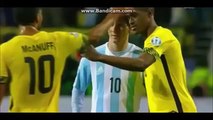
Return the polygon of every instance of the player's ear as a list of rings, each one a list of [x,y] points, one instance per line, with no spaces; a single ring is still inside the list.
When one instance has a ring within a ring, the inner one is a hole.
[[[154,8],[150,7],[146,9],[148,10],[147,11],[150,17],[153,16],[154,16]]]
[[[42,23],[43,19],[42,12],[42,10],[39,10],[39,11],[36,18],[36,22],[38,23]]]

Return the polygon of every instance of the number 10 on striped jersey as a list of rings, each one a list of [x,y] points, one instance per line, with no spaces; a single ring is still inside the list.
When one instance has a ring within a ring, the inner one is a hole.
[[[121,79],[119,78],[115,78],[111,77],[110,79],[111,83],[111,87],[110,91],[111,93],[116,92],[114,93],[119,93],[121,88]]]

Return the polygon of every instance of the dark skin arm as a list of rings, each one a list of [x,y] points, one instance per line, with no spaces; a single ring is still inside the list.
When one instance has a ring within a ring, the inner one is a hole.
[[[5,94],[6,86],[6,84],[0,84],[0,104],[1,102],[2,101]]]
[[[93,61],[98,61],[114,66],[119,68],[128,70],[133,71],[143,71],[149,66],[156,61],[154,56],[147,53],[145,53],[141,54],[141,56],[137,58],[120,57],[110,56],[97,53],[93,46],[91,46],[87,48],[87,51],[85,55],[84,56]]]
[[[103,35],[106,34],[107,30],[108,32],[109,27],[113,25],[114,21],[114,19],[120,19],[118,18],[124,15],[120,14],[111,14],[109,13],[104,19],[103,21],[91,29],[90,30],[87,36],[83,35],[83,43],[84,43],[80,49],[79,48],[79,53],[82,54],[86,52],[87,47],[91,45],[91,44],[94,45],[98,43]],[[78,58],[78,55],[76,55],[76,58]]]
[[[2,81],[6,81],[9,79],[6,77],[0,77],[0,106],[1,104],[1,103],[3,99],[3,98],[6,93],[7,84],[4,82]]]
[[[109,14],[108,14],[103,21],[91,29],[90,30],[88,34],[88,39],[90,43],[94,45],[95,44],[99,42],[102,36],[106,33],[109,28],[113,23],[113,15]]]
[[[110,26],[112,26],[115,19],[119,19],[121,17],[125,16],[125,14],[114,14],[108,13],[107,15],[102,22],[97,25],[91,29],[90,30],[88,34],[88,38],[90,43],[94,45],[95,44],[99,41],[100,41],[101,37],[105,34],[106,34]],[[122,9],[122,7],[118,8],[111,8],[115,10],[116,9]]]
[[[123,69],[134,71],[143,71],[149,66],[156,61],[154,56],[147,53],[143,53],[140,57],[136,58],[120,57],[110,56],[104,55],[97,53],[95,49],[87,44],[86,47],[87,48],[83,50],[85,51],[80,53],[86,53],[82,56],[84,56],[93,61],[98,61],[117,67]],[[89,39],[90,43],[96,41],[94,42],[98,42],[101,37],[109,28],[113,23],[113,19],[117,19],[121,17],[125,16],[125,14],[108,14],[104,20],[99,24],[95,27],[90,30],[89,35]],[[116,7],[115,9],[117,9]],[[119,9],[121,9],[120,7]]]
[[[85,50],[87,46],[88,47],[90,44],[95,45],[99,42],[102,36],[107,33],[108,29],[113,25],[115,19],[120,19],[118,18],[123,17],[126,15],[124,14],[113,14],[109,13],[104,19],[103,21],[91,29],[89,31],[88,36],[83,36],[83,38],[84,44],[80,50],[80,53],[84,53],[87,51]],[[112,8],[115,9],[119,9],[117,8]]]

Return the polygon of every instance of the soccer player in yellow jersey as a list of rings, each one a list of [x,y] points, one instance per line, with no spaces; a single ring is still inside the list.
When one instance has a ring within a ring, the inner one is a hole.
[[[123,69],[135,71],[145,71],[145,86],[147,91],[147,95],[149,110],[151,112],[180,112],[178,113],[187,112],[197,112],[196,107],[194,102],[187,88],[186,81],[186,70],[183,59],[181,50],[181,46],[178,40],[169,29],[162,27],[157,25],[154,19],[154,8],[127,8],[133,10],[133,12],[126,15],[128,16],[132,31],[146,36],[144,43],[144,48],[140,57],[136,58],[121,57],[109,56],[101,54],[95,51],[94,47],[90,47],[89,50],[85,56],[91,60],[103,62]]]
[[[42,21],[42,10],[38,8],[17,8],[15,11],[16,20],[20,27],[20,35],[19,35],[4,43],[0,45],[0,104],[2,100],[4,95],[6,83],[8,82],[8,78],[11,77],[10,86],[10,106],[9,111],[14,112],[57,112],[58,110],[59,95],[61,83],[61,77],[64,67],[66,58],[70,56],[71,57],[75,58],[75,56],[80,50],[84,51],[84,46],[88,45],[89,42],[93,43],[98,41],[101,34],[108,29],[105,25],[107,25],[106,22],[103,26],[100,24],[94,29],[91,30],[88,42],[87,43],[88,38],[80,33],[70,32],[72,33],[64,32],[51,32],[39,31]],[[98,34],[96,30],[100,31]],[[103,28],[99,27],[102,26]]]

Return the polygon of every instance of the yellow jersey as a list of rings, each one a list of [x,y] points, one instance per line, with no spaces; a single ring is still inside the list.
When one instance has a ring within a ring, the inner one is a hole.
[[[11,75],[12,79],[10,83],[10,100],[11,102],[9,111],[14,112],[58,112],[59,93],[60,94],[61,77],[64,67],[66,58],[69,56],[75,56],[84,43],[82,34],[78,33],[70,32],[72,33],[64,32],[46,32],[42,31],[38,33],[31,36],[25,35],[19,35],[13,38],[5,43],[1,44],[0,49],[0,76],[7,77]]]
[[[186,70],[184,62],[182,55],[181,46],[178,40],[172,33],[169,29],[164,28],[159,25],[149,37],[145,40],[144,45],[144,51],[155,56],[156,61],[146,69],[144,74],[145,78],[145,84],[147,92],[147,96],[149,109],[150,112],[197,112],[196,107],[194,102],[187,88],[186,81]]]

